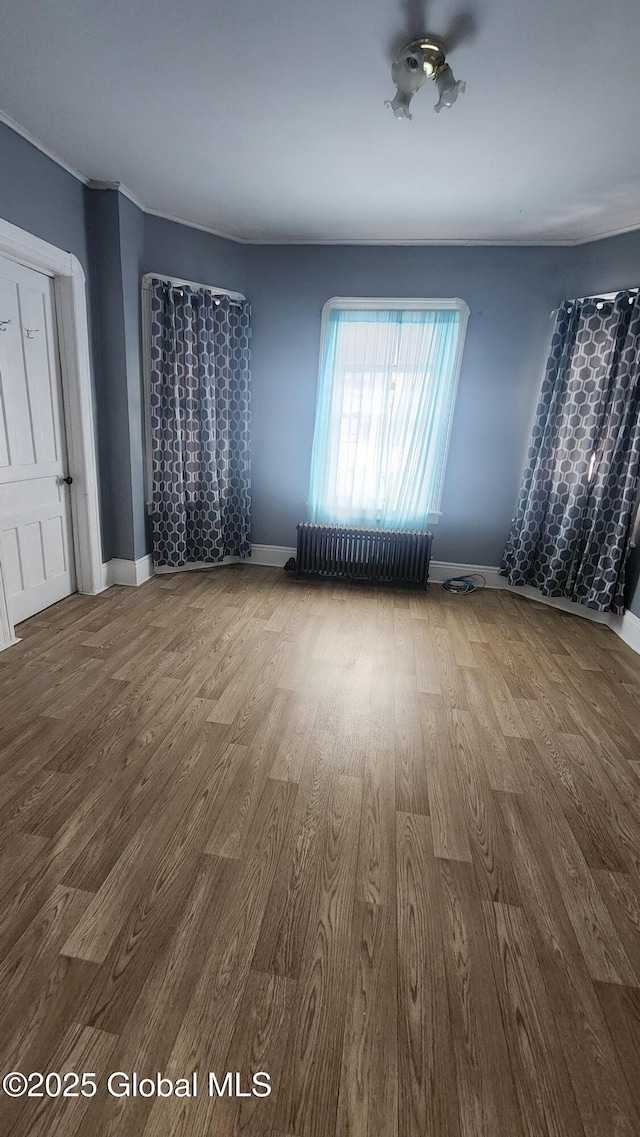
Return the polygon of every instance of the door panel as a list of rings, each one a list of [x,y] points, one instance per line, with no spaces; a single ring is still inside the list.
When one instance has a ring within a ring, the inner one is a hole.
[[[31,288],[20,287],[20,303],[26,378],[35,460],[40,466],[44,463],[56,463],[60,458],[60,426],[56,412],[58,399],[53,397],[56,393],[57,369],[54,361],[49,359],[47,336],[47,313],[45,309],[45,295]]]
[[[54,329],[52,286],[49,277],[0,258],[0,377],[0,543],[11,617],[17,623],[71,593],[75,586],[70,524],[69,491],[62,479],[66,475],[63,414]]]
[[[4,579],[7,596],[17,596],[23,589],[23,577],[18,538],[18,531],[16,527],[7,526],[2,533],[2,544],[1,548],[2,554]]]

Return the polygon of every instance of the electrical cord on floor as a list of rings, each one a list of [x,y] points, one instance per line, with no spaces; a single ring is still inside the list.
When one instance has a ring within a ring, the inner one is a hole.
[[[486,585],[486,578],[480,574],[473,574],[447,578],[441,585],[442,589],[447,592],[454,595],[465,595],[483,589]]]

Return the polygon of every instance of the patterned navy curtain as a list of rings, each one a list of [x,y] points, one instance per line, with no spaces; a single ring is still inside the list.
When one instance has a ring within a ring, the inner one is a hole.
[[[547,367],[535,421],[517,509],[503,559],[502,573],[512,585],[532,585],[548,596],[565,597],[599,611],[622,612],[626,561],[640,478],[640,300],[634,293],[620,292],[614,300],[565,301],[558,310]]]
[[[151,503],[151,524],[155,565],[176,568],[192,563],[218,563],[227,555],[246,557],[250,552],[250,306],[208,291],[154,280],[150,281],[151,331],[149,410]]]

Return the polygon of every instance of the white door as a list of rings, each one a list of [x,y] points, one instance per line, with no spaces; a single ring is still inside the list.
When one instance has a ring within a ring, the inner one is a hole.
[[[67,477],[63,411],[53,309],[53,289],[50,277],[0,257],[0,549],[11,620],[19,622],[75,591],[70,519],[69,489],[63,478]]]

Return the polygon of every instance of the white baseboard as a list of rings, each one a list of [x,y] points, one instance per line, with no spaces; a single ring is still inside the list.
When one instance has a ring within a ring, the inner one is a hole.
[[[252,544],[251,549],[251,556],[245,560],[239,557],[229,556],[215,564],[199,562],[192,562],[178,568],[154,567],[151,556],[147,556],[137,561],[119,560],[115,558],[102,567],[106,574],[106,584],[116,584],[132,586],[140,585],[150,578],[154,573],[159,575],[185,571],[194,571],[209,570],[237,563],[244,563],[272,567],[283,567],[287,560],[296,554],[296,549],[291,547],[257,544]]]
[[[212,569],[222,566],[237,563],[243,563],[243,558],[227,557],[217,564],[193,562],[179,568],[153,567],[151,557],[147,556],[136,562],[124,560],[113,560],[104,565],[102,569],[107,570],[107,583],[131,585],[141,584],[155,573],[159,574]],[[506,588],[506,580],[499,575],[499,569],[495,567],[449,563],[431,560],[430,579],[435,583],[440,583],[451,576],[459,575],[480,574],[485,577],[487,588]],[[283,567],[290,558],[296,556],[296,547],[259,544],[252,544],[250,557],[244,563],[268,567]]]
[[[12,646],[21,642],[20,638],[14,636],[14,637],[7,641],[0,644],[0,652],[1,652]]]
[[[461,564],[431,560],[429,570],[429,578],[431,583],[440,583],[452,577],[460,576],[479,575],[484,577],[487,589],[506,589],[506,581],[504,577],[500,576],[498,567],[477,565]]]
[[[214,564],[199,562],[193,562],[176,569],[161,567],[155,567],[155,574],[171,573],[182,571],[190,571],[209,570],[232,564],[243,563],[269,567],[283,567],[287,560],[296,555],[296,549],[291,547],[257,544],[252,544],[250,558],[243,558],[232,556],[225,557],[223,561]]]
[[[285,563],[292,557],[296,557],[296,549],[292,547],[258,544],[252,544],[251,551],[251,564],[273,567],[284,567]]]
[[[640,618],[630,611],[627,610],[622,616],[611,616],[611,626],[613,631],[630,647],[636,652],[640,654]]]
[[[506,590],[515,595],[524,597],[590,621],[606,625],[630,647],[640,655],[640,618],[628,610],[622,616],[606,612],[600,612],[561,597],[547,597],[538,590],[530,586],[512,586],[507,583],[506,578],[499,575],[498,567],[474,566],[432,561],[430,568],[430,580],[435,584],[453,576],[480,574],[486,578],[486,587]]]
[[[477,574],[484,576],[487,588],[503,589],[507,586],[505,579],[499,575],[499,569],[493,566],[465,565],[432,560],[430,564],[430,580],[434,583],[440,583],[451,576]],[[251,563],[259,565],[274,567],[283,567],[290,558],[296,556],[296,547],[252,544]]]
[[[630,647],[636,652],[640,654],[640,618],[627,610],[623,615],[593,610],[564,598],[549,597],[545,596],[536,589],[529,586],[514,586],[506,585],[507,590],[515,595],[521,595],[533,600],[591,621],[606,625]]]
[[[107,584],[137,587],[149,579],[154,575],[154,571],[151,557],[147,555],[137,560],[113,559],[107,562]]]
[[[512,586],[507,583],[506,578],[499,574],[499,568],[495,567],[456,564],[431,560],[430,579],[433,583],[440,583],[449,577],[456,576],[480,574],[485,577],[486,587],[506,590],[515,595],[524,597],[590,621],[606,625],[630,647],[640,655],[640,618],[628,610],[622,616],[594,610],[564,598],[544,596],[539,590],[529,586]]]
[[[529,586],[512,586],[507,584],[505,578],[501,578],[505,581],[503,586],[514,595],[519,595],[524,597],[590,621],[613,626],[612,620],[622,618],[616,617],[610,613],[597,611],[563,597],[550,597],[543,594],[536,588]]]
[[[229,565],[243,562],[243,558],[232,556],[227,556],[221,561],[213,563],[207,562],[189,562],[185,565],[174,568],[163,566],[155,566],[153,571],[156,575],[171,574],[178,572],[189,571],[197,571],[210,570]]]

